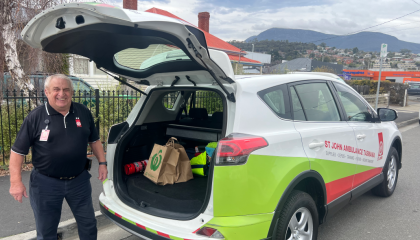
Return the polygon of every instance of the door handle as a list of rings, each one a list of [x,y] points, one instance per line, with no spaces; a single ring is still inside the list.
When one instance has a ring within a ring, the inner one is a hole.
[[[309,144],[309,148],[312,149],[320,147],[323,147],[324,146],[324,142],[319,142],[317,143],[311,143]]]
[[[364,134],[359,134],[361,135],[357,135],[356,137],[358,140],[362,140],[367,136]]]

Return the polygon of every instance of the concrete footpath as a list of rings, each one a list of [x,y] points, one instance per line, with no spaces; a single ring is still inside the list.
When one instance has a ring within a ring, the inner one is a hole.
[[[19,237],[17,235],[35,230],[35,221],[29,199],[24,198],[22,203],[16,202],[9,193],[10,185],[10,180],[9,176],[0,177],[0,210],[1,214],[0,221],[0,239],[9,236]],[[99,215],[99,195],[103,190],[101,181],[98,178],[98,164],[96,158],[93,158],[92,168],[90,172],[92,176],[91,180],[92,190],[92,196],[94,209]],[[60,223],[64,223],[68,220],[73,220],[74,218],[72,213],[66,201],[64,201]],[[28,193],[28,188],[30,172],[22,172],[22,180],[26,187]],[[31,239],[26,236],[23,238],[12,238],[15,239]],[[75,224],[72,225],[76,228]]]

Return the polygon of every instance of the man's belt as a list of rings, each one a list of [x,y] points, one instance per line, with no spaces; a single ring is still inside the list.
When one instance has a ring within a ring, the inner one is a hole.
[[[76,175],[68,177],[60,177],[47,174],[35,168],[36,171],[45,176],[54,178],[62,180],[71,180],[75,178],[81,174],[84,170],[80,173]]]

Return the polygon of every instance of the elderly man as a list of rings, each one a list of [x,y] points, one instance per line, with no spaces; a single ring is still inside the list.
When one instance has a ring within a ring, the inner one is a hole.
[[[31,173],[29,187],[29,195],[36,222],[37,239],[57,239],[57,229],[61,214],[63,199],[67,201],[76,219],[80,239],[97,239],[96,221],[92,201],[90,180],[91,176],[85,167],[87,162],[86,154],[88,143],[99,162],[99,180],[104,181],[107,175],[107,168],[103,149],[90,112],[84,105],[72,102],[73,88],[72,82],[66,75],[56,74],[47,78],[45,82],[45,93],[49,102],[34,109],[24,120],[11,151],[10,164],[10,178],[11,182],[10,193],[17,201],[22,202],[22,196],[28,197],[26,190],[21,178],[21,168],[24,156],[28,154],[30,148],[32,148],[32,162],[35,168]]]

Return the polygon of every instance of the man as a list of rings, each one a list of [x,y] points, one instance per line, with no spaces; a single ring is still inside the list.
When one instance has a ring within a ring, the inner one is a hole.
[[[48,102],[34,109],[24,120],[11,151],[10,164],[10,178],[11,182],[10,193],[17,201],[22,202],[22,196],[28,197],[26,190],[21,178],[21,168],[24,156],[28,154],[30,146],[32,150],[32,161],[34,168],[30,175],[29,195],[36,222],[37,238],[46,240],[57,239],[57,229],[61,214],[63,199],[67,201],[75,217],[78,226],[79,238],[83,240],[97,239],[96,221],[92,203],[90,179],[91,176],[85,168],[87,160],[86,156],[88,143],[99,162],[99,180],[104,181],[107,176],[107,168],[103,149],[90,112],[84,105],[72,102],[73,88],[72,82],[67,76],[60,74],[49,76],[45,81],[45,92]]]

